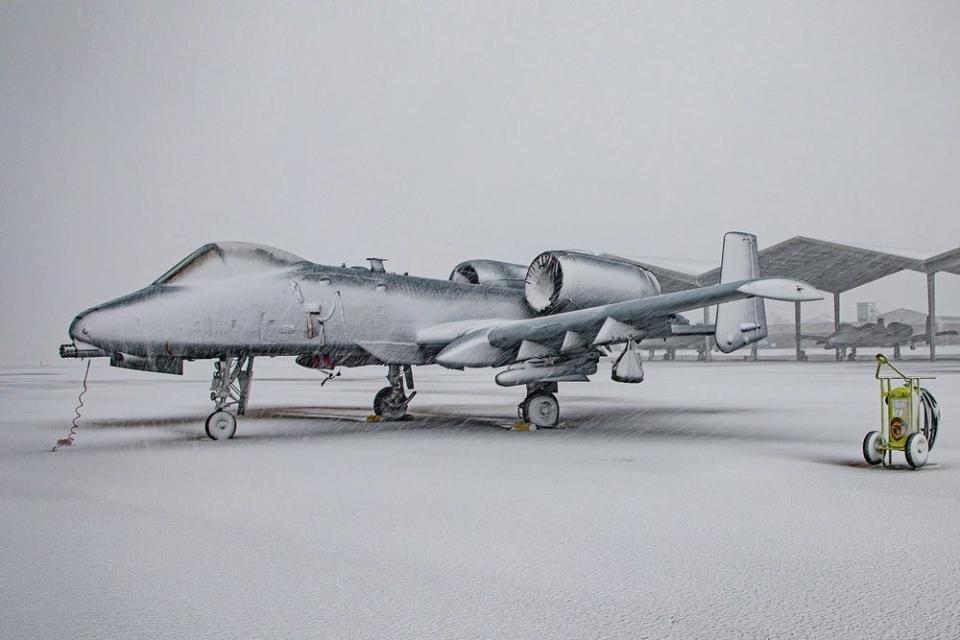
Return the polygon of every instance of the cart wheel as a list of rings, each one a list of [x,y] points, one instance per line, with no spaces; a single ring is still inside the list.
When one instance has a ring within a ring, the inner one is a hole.
[[[918,432],[910,435],[907,440],[905,446],[904,451],[907,462],[914,469],[922,467],[926,463],[928,454],[928,442],[926,438],[923,434]]]
[[[872,465],[876,465],[883,461],[883,450],[880,448],[882,443],[879,431],[871,431],[865,436],[862,447],[863,456],[866,462]]]

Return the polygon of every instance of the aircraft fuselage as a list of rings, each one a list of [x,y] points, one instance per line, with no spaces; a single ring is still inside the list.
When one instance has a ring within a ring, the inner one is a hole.
[[[144,357],[213,358],[233,354],[283,356],[317,353],[327,354],[331,363],[352,366],[377,362],[425,363],[431,356],[429,349],[416,348],[418,331],[444,323],[489,319],[518,319],[532,316],[520,289],[459,283],[356,268],[344,268],[305,263],[294,267],[200,283],[154,285],[82,312],[72,322],[69,333],[76,342],[92,345],[108,353],[120,352]]]

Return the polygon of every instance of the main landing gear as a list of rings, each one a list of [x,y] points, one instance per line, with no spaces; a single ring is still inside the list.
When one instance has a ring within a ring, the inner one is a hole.
[[[559,403],[555,395],[558,389],[558,384],[554,382],[527,383],[527,396],[518,406],[518,415],[522,421],[541,427],[556,427],[559,422]]]
[[[388,368],[387,378],[390,385],[381,389],[376,395],[373,402],[374,413],[386,421],[399,421],[405,419],[407,407],[416,394],[416,390],[406,396],[404,382],[410,390],[415,389],[411,365],[405,365],[401,370],[401,365],[391,364]]]
[[[244,415],[249,397],[253,374],[253,357],[241,356],[237,357],[221,357],[214,365],[214,371],[210,389],[210,398],[215,404],[215,410],[206,420],[205,427],[207,436],[214,440],[224,440],[234,437],[237,427],[237,415]],[[231,412],[227,408],[234,408],[235,414]]]

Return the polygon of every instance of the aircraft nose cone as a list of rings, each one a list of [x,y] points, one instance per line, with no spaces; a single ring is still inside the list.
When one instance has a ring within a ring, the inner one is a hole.
[[[90,331],[89,312],[84,312],[75,317],[70,326],[68,332],[72,340],[80,342],[89,343],[91,339]]]

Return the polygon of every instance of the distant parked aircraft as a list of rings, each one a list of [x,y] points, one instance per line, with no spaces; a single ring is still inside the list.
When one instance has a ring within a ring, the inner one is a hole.
[[[887,326],[882,317],[875,323],[866,323],[859,326],[843,322],[834,333],[827,336],[801,335],[801,339],[812,340],[823,345],[825,349],[839,349],[848,350],[846,358],[851,361],[856,360],[856,348],[870,348],[881,347],[894,349],[894,359],[901,358],[901,346],[906,345],[913,350],[918,344],[929,343],[929,334],[914,335],[912,326],[904,323],[892,322]],[[957,330],[940,331],[935,336],[958,335]]]

